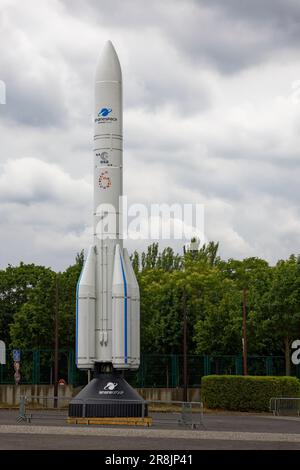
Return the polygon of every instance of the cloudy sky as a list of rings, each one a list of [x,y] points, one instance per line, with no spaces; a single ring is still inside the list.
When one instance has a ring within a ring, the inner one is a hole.
[[[0,93],[6,85],[6,104],[0,104],[0,266],[5,267],[8,263],[33,262],[63,269],[73,262],[76,253],[91,244],[92,202],[92,135],[93,81],[97,59],[106,40],[111,39],[118,53],[123,73],[124,107],[124,192],[132,203],[183,203],[204,204],[206,238],[220,242],[220,253],[224,258],[233,257],[260,256],[272,262],[299,252],[300,228],[299,188],[300,170],[300,2],[295,0],[111,0],[2,0],[0,10]],[[142,242],[126,241],[130,250],[147,245],[147,240]],[[169,241],[176,250],[181,251],[183,241]]]

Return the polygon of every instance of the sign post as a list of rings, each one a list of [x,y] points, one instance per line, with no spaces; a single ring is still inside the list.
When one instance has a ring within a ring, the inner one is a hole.
[[[19,385],[21,378],[20,369],[20,365],[21,353],[20,349],[14,349],[13,352],[14,370],[15,370],[14,377],[16,386],[17,385]]]
[[[6,347],[4,341],[0,340],[0,366],[1,364],[5,365],[6,363]]]

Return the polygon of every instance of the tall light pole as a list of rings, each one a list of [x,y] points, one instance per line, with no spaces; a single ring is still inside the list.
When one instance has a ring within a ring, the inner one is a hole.
[[[183,294],[183,386],[184,384],[183,391],[183,401],[186,402],[188,401],[188,382],[187,361],[187,319],[186,298],[186,292],[184,289]]]
[[[243,335],[242,339],[243,351],[243,371],[244,375],[248,375],[247,358],[247,317],[246,298],[246,290],[244,287],[243,292]]]
[[[54,397],[58,397],[58,357],[59,339],[58,335],[59,319],[59,305],[58,284],[58,274],[56,274],[55,285],[55,310],[54,331]],[[58,404],[57,403],[57,399],[54,399],[54,407],[56,408]]]
[[[186,402],[188,401],[188,375],[187,352],[187,318],[186,295],[186,291],[184,287],[183,292],[182,300],[183,306],[183,401]],[[183,247],[184,256],[187,253],[191,253],[193,261],[199,252],[200,239],[196,237],[192,237],[190,243]]]

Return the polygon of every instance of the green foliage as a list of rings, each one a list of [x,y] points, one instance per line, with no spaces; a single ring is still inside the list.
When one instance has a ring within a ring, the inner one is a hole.
[[[10,336],[11,340],[10,347],[13,348],[29,349],[48,348],[53,348],[53,333],[54,329],[53,325],[54,311],[53,307],[55,296],[55,273],[49,269],[45,269],[43,273],[38,280],[36,284],[28,293],[26,301],[14,315],[14,320],[10,326]]]
[[[220,408],[221,409],[239,411],[269,411],[269,406],[270,398],[275,397],[300,397],[300,381],[293,377],[273,377],[245,376],[211,375],[202,377],[201,388],[202,399],[206,407],[214,409]]]
[[[180,293],[177,291],[173,273],[164,272],[163,270],[147,270],[143,275],[139,275],[140,291],[140,295],[143,300],[141,303],[141,339],[143,351],[159,353],[173,353],[178,352],[182,331],[180,320]]]
[[[136,251],[130,256],[134,271],[135,271],[136,275],[140,270],[142,272],[153,269],[161,269],[164,271],[172,271],[181,269],[182,265],[182,257],[179,255],[174,253],[173,249],[170,247],[165,248],[160,254],[158,248],[158,243],[154,243],[149,245],[146,254],[144,251],[141,255]]]
[[[292,255],[288,260],[283,261],[279,261],[275,267],[271,268],[271,272],[264,280],[261,286],[258,286],[258,280],[256,280],[256,291],[253,298],[255,310],[250,315],[249,323],[251,328],[256,330],[256,339],[272,354],[280,354],[285,353],[286,365],[286,375],[290,375],[290,348],[291,342],[299,337],[300,325],[300,265],[299,258]],[[257,273],[256,279],[260,279],[260,273]],[[256,346],[254,340],[252,345]]]
[[[67,350],[74,349],[75,341],[75,323],[76,301],[76,287],[83,265],[83,257],[76,257],[76,263],[66,269],[63,273],[59,274],[58,283],[59,307],[59,347]]]
[[[264,260],[254,257],[241,260],[221,260],[218,254],[218,243],[211,242],[200,247],[195,239],[182,255],[176,254],[169,246],[160,252],[158,244],[153,242],[144,253],[133,252],[131,259],[140,286],[141,306],[141,347],[143,353],[168,354],[183,354],[183,319],[185,310],[187,317],[188,354],[233,355],[242,355],[242,301],[244,288],[247,296],[247,319],[248,353],[252,355],[281,355],[285,351],[286,361],[286,374],[290,375],[290,343],[299,337],[300,325],[300,259],[294,255],[272,267]],[[56,282],[58,289],[59,347],[73,350],[75,341],[75,318],[76,286],[83,264],[83,251],[77,254],[75,263],[60,274],[50,269],[32,264],[23,264],[0,271],[0,337],[11,347],[52,349],[54,344],[54,325],[56,302]]]
[[[77,255],[75,264],[66,269],[63,273],[55,273],[51,269],[38,267],[31,265],[29,270],[21,278],[26,288],[26,296],[19,298],[19,303],[12,317],[12,321],[8,324],[10,341],[8,343],[10,347],[17,347],[23,349],[53,349],[54,345],[54,327],[56,303],[56,283],[58,288],[59,348],[74,349],[75,339],[75,318],[76,286],[83,264],[83,252]],[[15,285],[19,291],[21,287],[18,283],[20,276],[18,272],[19,268],[13,268],[19,276],[15,276]],[[25,265],[21,265],[22,271]]]
[[[241,310],[241,294],[235,283],[229,279],[223,279],[218,271],[213,270],[202,277],[202,289],[201,294],[202,298],[201,313],[195,322],[194,331],[194,339],[196,347],[196,353],[203,354],[212,354],[216,355],[235,354],[239,349],[241,342],[242,321]]]
[[[8,346],[10,342],[10,326],[14,320],[15,316],[29,299],[29,297],[36,286],[40,283],[42,278],[50,271],[46,268],[41,266],[37,266],[33,264],[28,264],[20,263],[19,266],[14,267],[10,265],[4,270],[0,270],[0,337]],[[45,286],[47,291],[48,287],[49,286]]]
[[[212,267],[217,265],[221,262],[220,258],[217,254],[219,248],[219,244],[212,241],[207,244],[209,245],[203,244],[197,251],[193,250],[187,250],[184,246],[184,254],[183,263],[185,267],[196,261],[197,262],[201,261],[208,265]],[[195,237],[191,239],[191,243],[197,242],[197,239]],[[198,243],[200,242],[198,239]]]

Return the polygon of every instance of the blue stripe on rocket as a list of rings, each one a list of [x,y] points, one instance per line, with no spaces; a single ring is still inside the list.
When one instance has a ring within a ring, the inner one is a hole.
[[[126,365],[128,361],[128,357],[127,338],[128,335],[127,330],[127,285],[126,278],[123,265],[121,253],[120,255],[122,273],[124,285],[124,351],[125,363]]]

